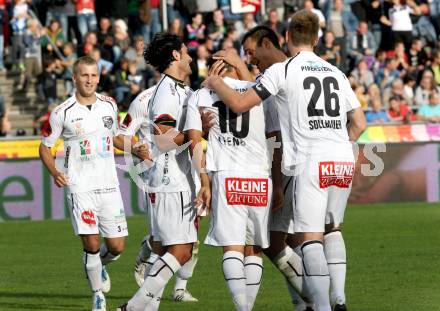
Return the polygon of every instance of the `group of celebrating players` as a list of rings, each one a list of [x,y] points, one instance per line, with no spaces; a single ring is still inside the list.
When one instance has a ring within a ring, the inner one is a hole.
[[[72,215],[72,224],[83,245],[83,263],[93,295],[93,310],[106,310],[105,294],[111,287],[105,266],[118,258],[123,249],[128,231],[117,178],[113,147],[129,152],[141,160],[136,168],[142,172],[150,233],[143,241],[135,266],[135,276],[140,288],[129,301],[117,309],[134,311],[157,310],[165,287],[173,275],[177,276],[174,291],[174,300],[197,301],[186,289],[186,282],[192,275],[197,259],[198,242],[197,229],[199,217],[210,215],[210,225],[205,244],[223,247],[222,269],[236,310],[252,310],[261,283],[263,271],[263,252],[284,276],[296,310],[314,310],[319,311],[346,310],[345,297],[346,251],[340,227],[351,188],[355,159],[352,145],[365,129],[365,119],[359,103],[343,72],[312,53],[318,39],[319,20],[313,13],[302,9],[293,16],[288,29],[287,40],[291,57],[287,57],[280,48],[277,35],[269,28],[260,25],[249,31],[241,41],[247,59],[261,71],[255,81],[238,54],[232,50],[217,52],[208,62],[209,74],[201,89],[193,92],[185,83],[191,73],[189,52],[178,36],[159,32],[145,50],[144,59],[162,74],[161,80],[153,87],[142,92],[132,103],[122,124],[118,126],[116,105],[112,99],[95,93],[99,78],[97,63],[89,57],[79,58],[73,67],[76,94],[55,109],[50,116],[51,133],[40,144],[40,157],[60,187],[67,186],[67,199]],[[65,156],[63,164],[57,166],[50,150],[61,135],[64,140]],[[207,150],[203,150],[203,138],[207,139]],[[100,233],[105,242],[100,246]]]

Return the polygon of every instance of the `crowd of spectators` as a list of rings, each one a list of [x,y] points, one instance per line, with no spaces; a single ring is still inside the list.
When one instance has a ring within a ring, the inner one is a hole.
[[[168,21],[161,20],[162,0],[0,0],[0,71],[8,70],[21,72],[23,77],[20,89],[27,90],[31,81],[36,81],[38,97],[48,104],[58,103],[73,92],[72,66],[77,56],[90,55],[98,62],[101,78],[98,91],[115,97],[121,110],[126,110],[134,97],[144,89],[156,83],[160,77],[144,60],[142,56],[145,45],[149,43],[155,33],[162,30],[165,22],[169,31],[182,37],[193,57],[191,83],[192,88],[198,88],[207,74],[206,59],[219,49],[235,48],[240,52],[241,39],[247,31],[259,24],[266,25],[277,32],[281,44],[287,53],[285,34],[290,17],[296,11],[303,8],[310,10],[318,16],[320,22],[319,41],[316,51],[321,57],[345,72],[366,113],[369,123],[408,122],[419,120],[434,122],[440,121],[440,108],[437,108],[440,88],[440,1],[436,0],[266,0],[266,14],[262,16],[261,11],[242,14],[233,14],[229,0],[166,0],[166,6]],[[64,84],[64,94],[57,94],[57,80],[62,80]]]

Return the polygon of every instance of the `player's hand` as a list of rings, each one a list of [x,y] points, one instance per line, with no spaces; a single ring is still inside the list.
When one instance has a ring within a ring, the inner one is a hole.
[[[212,113],[201,109],[200,112],[202,123],[202,128],[203,136],[207,135],[210,129],[215,123],[215,115]]]
[[[208,72],[208,76],[218,76],[222,77],[226,72],[226,64],[225,62],[221,60],[217,60],[210,68]]]
[[[210,89],[214,89],[213,85],[215,84],[218,79],[222,79],[218,76],[207,76],[203,82],[202,81],[202,86],[207,88]]]
[[[152,161],[150,154],[150,151],[147,145],[145,144],[140,144],[142,145],[137,145],[133,146],[132,150],[132,154],[133,154],[142,160],[148,160]]]
[[[238,53],[235,48],[229,48],[227,49],[218,51],[213,55],[213,59],[217,60],[221,60],[229,64],[235,68],[237,68],[242,61]]]
[[[199,191],[195,201],[195,206],[197,210],[197,215],[200,216],[206,216],[209,214],[211,201],[211,188],[208,186],[202,186]]]
[[[284,195],[282,187],[274,187],[272,194],[272,212],[274,212],[274,213],[278,211],[283,207],[284,199]]]
[[[53,177],[54,177],[54,182],[57,186],[57,187],[61,188],[68,185],[68,178],[65,174],[61,172],[57,172]]]

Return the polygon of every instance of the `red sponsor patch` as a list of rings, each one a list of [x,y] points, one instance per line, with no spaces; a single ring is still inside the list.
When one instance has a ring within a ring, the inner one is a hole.
[[[84,223],[91,225],[95,225],[96,223],[95,216],[93,212],[91,211],[84,211],[83,213],[82,211],[81,217]]]
[[[152,204],[155,204],[156,198],[156,194],[154,193],[148,193],[148,195]]]
[[[245,205],[259,207],[264,207],[268,205],[268,188],[269,186],[268,179],[264,178],[260,179],[255,178],[225,178],[225,185],[227,204],[230,205]]]
[[[132,118],[130,114],[128,113],[127,113],[122,123],[122,127],[127,128],[129,127],[132,121]]]
[[[337,162],[331,161],[329,162],[319,162],[319,181],[321,189],[326,188],[331,186],[335,186],[341,188],[348,188],[353,178],[354,170],[354,162]]]

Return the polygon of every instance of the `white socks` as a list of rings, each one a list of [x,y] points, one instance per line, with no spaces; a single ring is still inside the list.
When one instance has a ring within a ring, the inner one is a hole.
[[[273,260],[274,264],[285,277],[294,289],[301,295],[303,291],[303,274],[302,261],[301,257],[297,254],[287,245],[286,248],[277,255]]]
[[[89,283],[91,289],[93,293],[101,292],[102,288],[102,265],[99,252],[93,253],[88,252],[84,250],[83,257],[83,262],[85,270]]]
[[[188,281],[192,276],[196,265],[198,261],[198,243],[194,243],[192,254],[192,256],[181,268],[176,274],[176,282],[174,288],[174,292],[177,290],[186,290],[186,286]]]
[[[110,262],[118,260],[120,256],[120,254],[116,255],[112,254],[108,249],[105,243],[103,243],[100,248],[100,256],[102,263],[102,265],[106,265]]]
[[[304,271],[304,281],[315,305],[315,311],[331,311],[330,301],[329,296],[330,280],[328,267],[324,251],[322,242],[313,240],[304,242],[301,247],[301,251]]]
[[[242,253],[234,251],[226,251],[223,256],[223,260],[222,264],[224,276],[228,287],[230,291],[237,311],[248,311],[247,295],[246,286],[246,280],[244,264],[243,262],[244,256]]]
[[[152,252],[152,249],[150,243],[149,244],[150,235],[146,235],[141,243],[141,248],[139,254],[139,258],[142,262],[146,262],[150,256]]]
[[[263,270],[263,258],[256,256],[247,256],[244,260],[244,265],[246,280],[246,288],[247,302],[250,310],[252,310],[255,301],[260,287],[262,278]]]
[[[175,257],[171,254],[167,252],[154,263],[151,269],[142,286],[133,297],[129,300],[128,305],[128,309],[134,311],[144,311],[147,306],[152,300],[156,298],[166,285],[172,277],[176,271],[178,271],[181,267],[179,263]]]
[[[337,304],[345,304],[345,288],[346,266],[346,252],[344,240],[342,235],[340,231],[335,231],[329,233],[324,236],[324,249],[326,258],[328,263],[328,267],[330,275],[331,284],[330,293],[330,300],[332,305]]]

